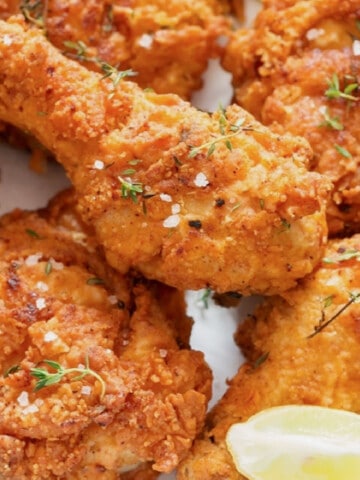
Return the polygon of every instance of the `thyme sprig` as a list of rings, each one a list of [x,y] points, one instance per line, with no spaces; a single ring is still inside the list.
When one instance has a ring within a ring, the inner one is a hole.
[[[136,76],[138,72],[136,72],[131,69],[124,70],[120,70],[116,67],[111,65],[108,63],[97,57],[90,56],[88,53],[88,47],[84,42],[80,41],[64,41],[63,43],[67,50],[64,53],[71,58],[75,59],[79,61],[95,63],[102,71],[103,75],[100,80],[106,79],[110,79],[113,85],[113,89],[114,91],[119,84],[124,78],[129,77]]]
[[[45,26],[45,18],[46,2],[41,0],[22,0],[19,7],[22,14],[27,22],[32,24],[44,30]]]
[[[104,397],[106,390],[106,384],[102,377],[96,372],[90,368],[88,355],[85,356],[85,368],[76,367],[70,368],[65,368],[57,362],[52,360],[43,360],[44,363],[55,370],[55,374],[50,372],[44,368],[35,367],[30,369],[30,374],[37,379],[34,389],[35,392],[41,389],[58,383],[66,376],[70,374],[76,373],[80,374],[72,378],[72,381],[77,381],[83,379],[85,376],[90,375],[97,379],[101,386],[100,398]]]
[[[134,203],[138,203],[138,194],[143,194],[143,187],[142,183],[133,181],[130,177],[122,178],[124,177],[118,176],[118,179],[120,183],[121,189],[121,196],[125,198],[130,198]]]
[[[326,321],[325,317],[325,313],[323,309],[321,313],[321,318],[318,323],[314,328],[314,332],[313,332],[305,338],[309,339],[313,338],[333,322],[346,310],[354,303],[360,298],[360,293],[356,294],[350,292],[349,295],[350,295],[350,299],[333,315],[328,319]]]
[[[349,249],[340,253],[335,257],[323,257],[322,261],[327,264],[334,264],[349,260],[356,258],[360,258],[360,251],[355,249]]]
[[[238,135],[239,131],[254,131],[254,128],[250,126],[243,126],[245,120],[244,118],[240,118],[234,123],[229,122],[225,109],[222,107],[220,107],[219,112],[219,116],[218,125],[220,136],[216,136],[213,134],[214,139],[204,143],[198,146],[191,146],[190,149],[189,157],[192,158],[196,157],[202,150],[207,150],[206,157],[210,157],[214,152],[218,143],[224,143],[227,149],[231,151],[233,150],[233,147],[231,141],[232,138]]]
[[[332,77],[328,82],[328,88],[325,92],[325,96],[330,99],[337,99],[341,98],[346,100],[355,102],[360,99],[352,94],[359,88],[359,84],[356,82],[352,82],[345,86],[342,91],[340,87],[340,83],[338,75],[335,72]]]
[[[324,127],[332,128],[332,129],[340,131],[344,129],[344,127],[340,120],[338,116],[334,116],[332,117],[328,108],[326,107],[323,113],[324,118],[323,122],[320,123],[319,126]]]

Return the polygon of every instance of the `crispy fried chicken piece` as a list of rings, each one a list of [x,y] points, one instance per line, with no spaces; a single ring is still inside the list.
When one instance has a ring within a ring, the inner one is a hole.
[[[310,143],[314,152],[311,168],[329,177],[334,185],[327,212],[330,235],[349,234],[360,231],[360,155],[358,149],[360,138],[358,126],[359,108],[358,87],[360,62],[357,49],[359,34],[356,21],[359,15],[360,5],[358,1],[341,2],[337,1],[324,2],[306,1],[267,2],[255,22],[254,28],[236,33],[228,49],[225,65],[234,73],[234,82],[237,102],[278,134],[288,132],[305,137]],[[342,95],[330,92],[331,85],[337,85]],[[345,91],[350,85],[354,87],[347,95]]]
[[[74,210],[73,197],[68,193],[58,197],[46,211],[26,212],[16,210],[0,220],[1,303],[0,394],[0,478],[22,480],[81,479],[149,479],[157,477],[157,472],[167,472],[173,469],[189,448],[204,419],[211,388],[211,374],[202,353],[188,350],[191,321],[186,315],[183,295],[172,288],[138,278],[123,277],[108,267],[94,244],[92,235],[85,231]],[[75,368],[81,371],[66,374],[51,384],[35,389],[39,378],[31,374],[37,368],[56,375],[56,369],[46,361],[56,362],[64,369]],[[87,361],[94,374],[80,375]]]
[[[321,257],[321,248],[325,239],[324,203],[329,187],[328,182],[316,173],[309,173],[305,168],[311,152],[306,141],[290,136],[274,135],[239,107],[234,106],[213,116],[195,109],[176,96],[144,92],[135,84],[125,81],[115,88],[111,79],[105,79],[63,56],[35,29],[25,30],[20,24],[0,22],[0,118],[30,132],[52,151],[64,166],[77,191],[83,219],[94,227],[98,241],[104,247],[108,262],[122,273],[134,266],[146,276],[183,289],[211,288],[220,292],[238,291],[244,294],[259,293],[269,294],[291,288],[298,279],[311,271]]]
[[[137,74],[135,80],[143,87],[149,87],[160,93],[175,93],[188,99],[193,91],[199,89],[202,84],[201,75],[205,70],[209,58],[219,53],[218,37],[228,32],[229,24],[225,16],[229,9],[228,1],[221,0],[154,0],[150,2],[143,0],[85,0],[67,1],[49,0],[45,2],[9,0],[0,2],[0,18],[5,19],[21,10],[30,23],[44,26],[48,38],[55,46],[82,61],[83,57],[98,58],[122,70],[133,69]],[[86,53],[75,55],[80,41],[86,48]],[[98,68],[96,63],[90,61],[84,63],[89,69]]]
[[[360,296],[360,234],[350,239],[329,242],[324,261],[319,269],[302,281],[301,285],[281,297],[277,296],[267,299],[239,328],[236,338],[248,360],[230,382],[229,389],[210,414],[205,435],[197,441],[191,454],[181,465],[178,480],[203,480],[237,480],[245,478],[237,472],[224,442],[227,431],[232,424],[246,420],[254,414],[269,407],[292,404],[309,404],[360,412],[359,390],[360,386],[360,372],[358,366],[360,351],[360,335],[359,331],[360,303],[353,301]],[[332,319],[328,325],[311,338],[317,328]]]

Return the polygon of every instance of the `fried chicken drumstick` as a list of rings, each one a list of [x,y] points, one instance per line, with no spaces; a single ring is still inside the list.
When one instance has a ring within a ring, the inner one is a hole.
[[[253,28],[235,33],[227,51],[225,66],[233,72],[237,102],[278,134],[285,132],[303,136],[308,140],[315,153],[310,168],[328,176],[334,185],[327,211],[329,231],[332,236],[360,232],[360,193],[359,114],[360,59],[359,55],[360,35],[357,22],[360,5],[358,1],[341,2],[337,0],[325,2],[316,0],[306,1],[291,1],[282,2],[267,1],[257,17]]]
[[[0,22],[0,118],[30,132],[50,150],[62,164],[76,189],[83,219],[94,227],[98,241],[104,248],[108,262],[120,272],[125,272],[134,267],[148,277],[182,289],[195,289],[209,287],[219,292],[236,291],[246,294],[259,293],[269,294],[291,288],[298,279],[311,271],[321,257],[321,247],[325,239],[324,203],[329,186],[328,182],[316,173],[309,173],[305,167],[311,153],[306,141],[289,136],[274,135],[236,105],[211,116],[195,109],[175,95],[160,95],[142,90],[131,82],[116,82],[114,76],[106,79],[62,55],[35,29],[26,29],[16,23]]]
[[[230,426],[235,423],[245,421],[254,414],[269,407],[293,404],[316,405],[358,412],[360,408],[359,390],[360,386],[360,372],[358,366],[360,351],[359,321],[360,315],[360,261],[360,234],[351,238],[330,242],[321,267],[301,282],[298,287],[287,292],[282,297],[276,296],[269,299],[239,327],[236,338],[248,361],[231,381],[229,389],[210,414],[205,434],[197,441],[191,454],[180,467],[178,480],[239,480],[244,478],[237,471],[225,446],[225,436]]]
[[[96,57],[109,64],[121,66],[121,70],[131,69],[137,73],[135,80],[143,87],[150,87],[160,93],[174,93],[188,99],[193,91],[200,88],[202,83],[201,76],[205,70],[210,57],[215,55],[218,49],[217,38],[228,30],[228,22],[224,15],[230,8],[225,0],[154,0],[150,2],[142,0],[84,0],[41,1],[27,0],[7,0],[0,3],[0,19],[6,19],[10,16],[21,12],[28,21],[44,29],[49,40],[57,47],[74,57],[78,48],[82,49],[82,55],[77,55],[77,59],[84,62],[89,69],[98,68],[98,64],[87,59]]]
[[[123,277],[108,267],[94,246],[90,235],[83,230],[74,208],[71,196],[63,194],[46,210],[38,213],[15,211],[0,220],[1,303],[0,394],[0,478],[16,480],[87,480],[154,479],[160,473],[172,470],[187,451],[203,423],[211,388],[211,374],[200,352],[187,349],[191,323],[186,316],[183,295],[169,287],[137,278]]]

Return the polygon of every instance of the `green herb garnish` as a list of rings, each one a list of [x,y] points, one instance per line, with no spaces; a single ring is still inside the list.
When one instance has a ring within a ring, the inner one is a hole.
[[[350,249],[348,250],[344,250],[346,251],[340,253],[335,257],[325,257],[321,260],[325,263],[330,264],[334,264],[349,260],[356,258],[360,258],[360,251],[358,250],[354,250]]]
[[[343,90],[341,90],[338,76],[335,72],[332,77],[328,82],[328,88],[325,92],[325,96],[330,99],[337,99],[341,98],[350,101],[358,101],[358,98],[351,94],[359,88],[359,84],[355,82],[349,84],[345,86]]]
[[[335,117],[331,117],[330,113],[328,108],[326,107],[325,111],[323,113],[324,117],[324,121],[322,122],[321,122],[319,126],[332,128],[332,129],[340,131],[344,129],[344,127],[337,116]]]
[[[131,199],[134,203],[138,203],[138,199],[137,195],[143,193],[143,185],[139,182],[134,182],[129,178],[125,179],[119,176],[118,178],[120,182],[121,186],[121,193],[122,197],[127,198],[131,198]]]
[[[30,374],[37,379],[34,389],[35,392],[41,389],[58,383],[62,380],[64,376],[75,373],[80,374],[72,378],[72,381],[78,381],[84,378],[85,376],[90,375],[96,378],[100,382],[101,388],[100,399],[105,395],[106,385],[101,376],[89,367],[89,357],[86,354],[85,361],[85,367],[83,368],[78,367],[72,368],[64,368],[62,365],[55,361],[49,360],[43,360],[43,363],[55,370],[55,374],[50,372],[44,368],[35,367],[30,369]]]
[[[105,283],[103,279],[96,277],[92,277],[88,279],[87,278],[86,284],[89,285],[104,285]]]

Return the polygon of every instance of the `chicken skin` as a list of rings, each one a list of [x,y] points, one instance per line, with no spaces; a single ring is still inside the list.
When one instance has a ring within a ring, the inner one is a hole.
[[[335,236],[360,232],[360,154],[359,149],[360,135],[358,127],[359,113],[359,75],[360,59],[359,55],[360,37],[357,20],[360,10],[360,1],[343,2],[298,1],[268,1],[264,3],[264,8],[258,15],[253,28],[235,33],[226,53],[225,66],[234,73],[234,82],[237,102],[278,134],[286,132],[306,137],[313,149],[314,155],[310,168],[328,176],[334,186],[327,210],[327,216],[330,235]]]
[[[54,200],[48,209],[38,212],[15,211],[3,217],[0,222],[1,301],[0,396],[0,478],[15,480],[153,479],[161,472],[171,472],[190,447],[193,439],[202,426],[211,389],[211,374],[202,353],[188,350],[191,321],[185,314],[185,302],[181,293],[169,287],[139,278],[123,277],[106,265],[89,232],[84,230],[74,207],[72,195],[67,192]]]
[[[199,89],[202,84],[201,75],[205,70],[210,57],[216,55],[220,48],[217,44],[217,39],[228,31],[229,22],[224,15],[230,10],[226,0],[157,0],[149,2],[142,0],[94,0],[58,1],[8,0],[0,2],[0,18],[5,19],[14,14],[22,12],[28,22],[45,29],[48,40],[71,56],[83,61],[88,68],[98,68],[95,58],[112,65],[120,66],[122,70],[131,69],[137,73],[135,79],[143,88],[148,87],[160,93],[175,93],[185,98],[189,99],[193,91]],[[81,55],[76,55],[76,48],[82,45],[85,49]]]
[[[321,267],[301,282],[299,286],[281,296],[275,296],[266,300],[238,329],[236,339],[248,361],[230,382],[228,390],[209,415],[206,430],[201,439],[197,440],[191,454],[181,465],[178,476],[178,480],[239,480],[245,478],[237,472],[225,444],[226,433],[232,424],[244,421],[259,411],[276,406],[295,404],[315,405],[360,412],[360,401],[358,393],[360,388],[360,372],[358,366],[360,351],[359,319],[360,315],[360,234],[349,239],[329,242]]]
[[[306,141],[296,137],[274,135],[237,106],[216,112],[213,116],[195,109],[175,95],[160,95],[142,90],[133,82],[116,82],[113,77],[106,79],[62,55],[35,29],[26,29],[15,19],[13,23],[0,22],[0,119],[27,130],[52,152],[64,167],[77,192],[82,218],[95,229],[97,240],[104,248],[109,265],[124,273],[133,267],[149,278],[158,280],[181,289],[197,289],[208,287],[219,292],[235,291],[244,294],[261,293],[270,294],[288,289],[313,269],[321,257],[322,246],[326,238],[324,207],[330,186],[328,180],[306,169],[311,152]]]

